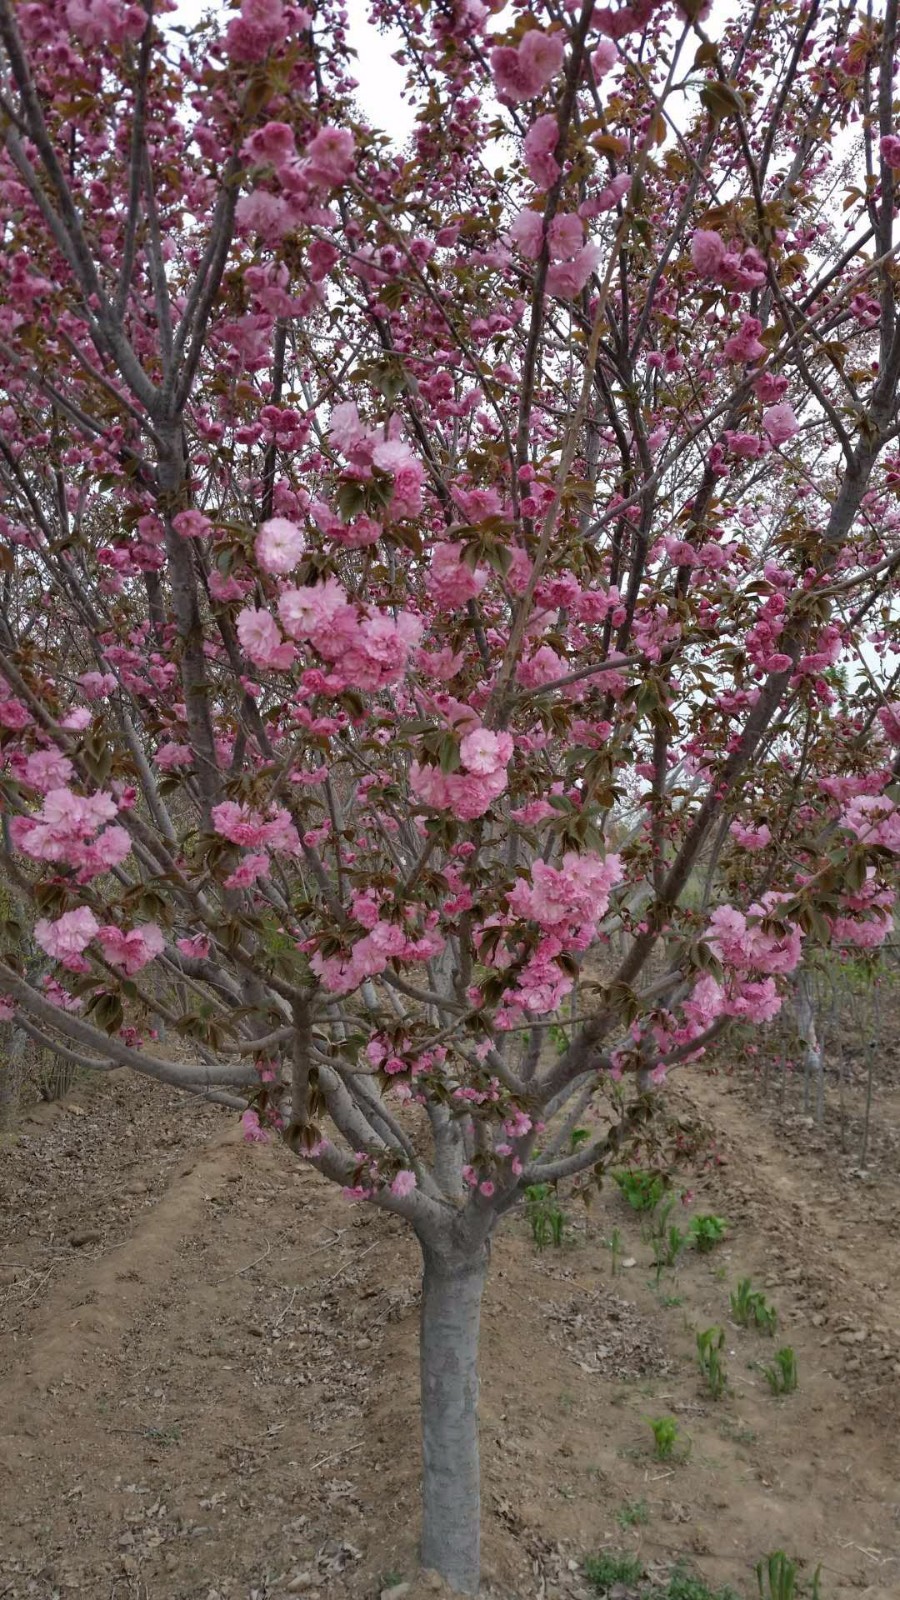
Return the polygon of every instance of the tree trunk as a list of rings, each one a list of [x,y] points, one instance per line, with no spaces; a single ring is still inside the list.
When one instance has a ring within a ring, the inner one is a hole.
[[[452,1588],[464,1594],[477,1594],[480,1574],[480,1489],[478,1431],[478,1349],[481,1302],[486,1275],[488,1251],[485,1243],[479,1241],[468,1254],[437,1250],[423,1243],[424,1268],[421,1321],[421,1395],[423,1478],[422,1566],[436,1570]]]

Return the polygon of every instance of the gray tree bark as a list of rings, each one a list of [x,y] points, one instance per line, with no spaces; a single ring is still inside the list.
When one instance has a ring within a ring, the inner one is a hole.
[[[478,1349],[481,1303],[487,1269],[488,1245],[478,1240],[467,1253],[423,1244],[424,1268],[421,1319],[421,1417],[423,1465],[423,1521],[421,1555],[423,1567],[435,1569],[459,1593],[476,1595],[480,1577],[480,1483],[478,1430]]]

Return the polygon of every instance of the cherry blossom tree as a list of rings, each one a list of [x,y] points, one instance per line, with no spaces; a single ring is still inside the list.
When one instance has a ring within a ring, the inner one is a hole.
[[[249,0],[186,30],[170,0],[0,0],[0,483],[0,789],[9,916],[0,949],[0,1014],[43,1048],[90,1067],[118,1064],[235,1108],[250,1140],[276,1137],[350,1195],[406,1219],[422,1245],[423,1560],[466,1594],[479,1586],[478,1315],[492,1234],[530,1183],[597,1179],[653,1114],[655,1086],[738,1021],[772,1019],[806,949],[878,945],[893,924],[900,704],[895,703],[898,447],[896,10],[743,2],[727,25],[692,0],[592,3],[377,0],[374,17],[400,31],[416,130],[402,152],[360,115],[341,6]]]

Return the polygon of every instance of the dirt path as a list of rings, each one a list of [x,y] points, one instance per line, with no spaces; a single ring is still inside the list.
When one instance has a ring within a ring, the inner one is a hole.
[[[823,1361],[856,1405],[866,1405],[883,1427],[900,1428],[900,1189],[892,1166],[860,1175],[808,1118],[793,1118],[792,1138],[786,1141],[772,1124],[762,1120],[738,1078],[699,1073],[690,1083],[690,1098],[721,1133],[729,1159],[719,1182],[724,1193],[733,1194],[742,1218],[769,1243],[772,1280],[789,1284],[798,1309],[805,1303],[815,1319]],[[900,1095],[885,1095],[879,1111],[887,1128],[900,1125]]]
[[[283,1600],[300,1593],[332,1600],[373,1600],[386,1583],[413,1578],[416,1529],[416,1251],[406,1235],[379,1214],[352,1206],[281,1149],[242,1146],[230,1118],[116,1077],[34,1125],[0,1162],[0,1595],[14,1600],[83,1594],[97,1600]],[[638,1551],[651,1568],[680,1556],[749,1597],[754,1562],[776,1546],[823,1568],[825,1600],[895,1600],[900,1588],[900,1509],[891,1429],[900,1370],[895,1201],[890,1194],[816,1171],[816,1156],[781,1157],[754,1109],[723,1078],[692,1078],[689,1096],[709,1119],[726,1162],[692,1180],[698,1206],[729,1218],[728,1242],[708,1258],[691,1253],[655,1294],[638,1223],[617,1199],[573,1214],[565,1249],[537,1256],[523,1222],[512,1222],[497,1242],[485,1310],[482,1405],[487,1586],[504,1600],[585,1596],[580,1560],[603,1547]],[[777,1304],[801,1369],[799,1392],[774,1401],[757,1367],[769,1343],[727,1325],[729,1288],[749,1273]],[[717,1403],[704,1396],[695,1367],[695,1329],[725,1323],[730,1393]],[[672,1467],[654,1460],[647,1417],[675,1416],[690,1458]],[[637,1265],[612,1278],[604,1238],[615,1223]]]

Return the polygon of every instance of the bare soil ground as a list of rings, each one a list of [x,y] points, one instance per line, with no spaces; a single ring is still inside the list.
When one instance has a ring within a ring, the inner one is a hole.
[[[118,1074],[80,1086],[61,1106],[35,1106],[0,1153],[0,1597],[102,1600],[374,1600],[384,1586],[410,1580],[410,1600],[429,1591],[415,1579],[417,1446],[415,1245],[383,1215],[352,1205],[282,1149],[243,1146],[231,1116]],[[603,1549],[638,1552],[652,1570],[684,1558],[712,1583],[755,1594],[754,1563],[777,1547],[822,1570],[822,1600],[895,1600],[900,1592],[900,1266],[897,1139],[900,1091],[879,1089],[877,1163],[861,1177],[833,1138],[798,1115],[794,1090],[777,1110],[726,1069],[693,1069],[671,1096],[708,1121],[716,1157],[686,1176],[697,1209],[728,1218],[727,1241],[707,1256],[689,1252],[656,1293],[639,1221],[612,1192],[572,1219],[565,1247],[537,1255],[524,1220],[512,1219],[496,1241],[484,1319],[482,1408],[486,1592],[508,1600],[586,1596],[581,1560]],[[746,1275],[766,1291],[782,1317],[777,1343],[795,1347],[801,1384],[792,1397],[773,1399],[757,1363],[772,1356],[772,1342],[728,1323],[728,1292]],[[705,1396],[694,1361],[696,1329],[724,1324],[730,1391],[717,1403]],[[674,1415],[690,1454],[675,1464],[655,1460],[647,1417]],[[613,1276],[605,1240],[616,1225],[635,1264]]]

